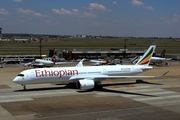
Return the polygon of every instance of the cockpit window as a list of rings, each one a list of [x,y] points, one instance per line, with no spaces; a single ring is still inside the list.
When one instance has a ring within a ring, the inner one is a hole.
[[[24,77],[24,74],[18,74],[18,76]]]

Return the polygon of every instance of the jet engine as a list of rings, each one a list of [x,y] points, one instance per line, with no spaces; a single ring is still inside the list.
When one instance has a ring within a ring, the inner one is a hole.
[[[77,88],[82,90],[86,90],[93,89],[95,85],[95,82],[93,80],[83,79],[81,81],[80,79],[77,83]]]

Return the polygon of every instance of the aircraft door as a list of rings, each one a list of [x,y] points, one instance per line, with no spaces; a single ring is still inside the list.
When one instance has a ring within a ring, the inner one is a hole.
[[[34,77],[35,75],[33,71],[31,71],[31,74],[29,76],[30,79]]]

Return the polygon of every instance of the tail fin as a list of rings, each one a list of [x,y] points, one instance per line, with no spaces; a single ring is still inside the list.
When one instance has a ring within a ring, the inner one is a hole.
[[[165,49],[164,49],[161,54],[161,55],[164,59],[166,51]]]
[[[56,60],[52,59],[53,64],[55,65],[55,61]]]
[[[140,58],[136,64],[137,65],[149,65],[150,61],[151,58],[155,50],[156,46],[157,45],[151,45],[141,58]]]

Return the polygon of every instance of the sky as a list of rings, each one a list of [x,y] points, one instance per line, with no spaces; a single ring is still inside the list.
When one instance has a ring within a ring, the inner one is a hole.
[[[2,28],[2,33],[17,33],[40,34],[65,35],[80,35],[78,34],[87,35],[115,36],[128,37],[169,37],[180,38],[180,0],[0,0],[0,28]]]

